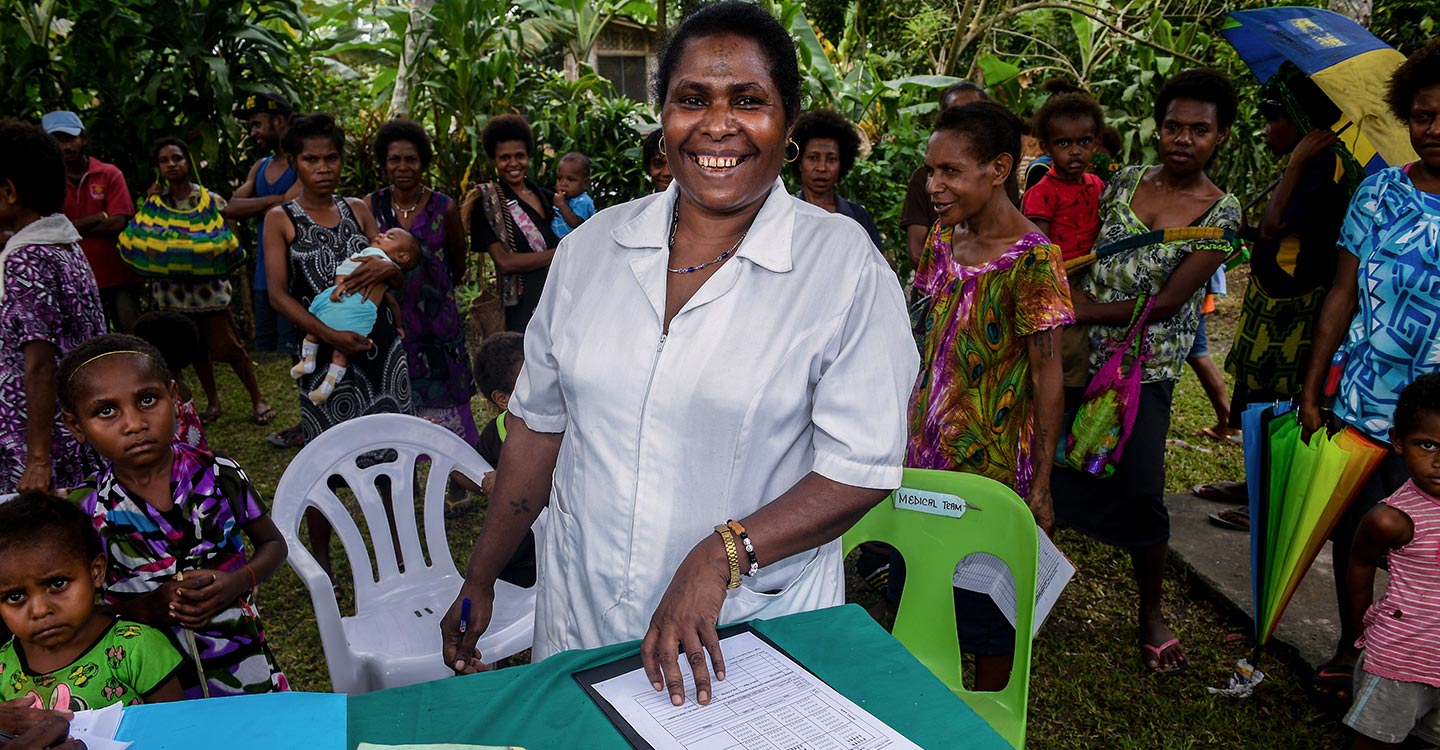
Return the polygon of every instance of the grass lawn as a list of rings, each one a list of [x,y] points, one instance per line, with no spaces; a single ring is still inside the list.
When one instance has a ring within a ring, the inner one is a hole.
[[[1217,600],[1176,566],[1168,578],[1166,594],[1171,625],[1186,647],[1190,671],[1167,679],[1142,673],[1134,629],[1136,598],[1127,556],[1063,530],[1056,541],[1080,569],[1037,640],[1032,678],[1029,747],[1038,750],[1093,748],[1138,749],[1173,748],[1343,748],[1350,741],[1335,717],[1321,713],[1309,701],[1303,687],[1308,670],[1283,649],[1269,649],[1260,667],[1269,675],[1252,699],[1241,701],[1210,696],[1204,687],[1223,686],[1236,660],[1250,655],[1250,621]],[[212,446],[238,459],[268,499],[295,452],[272,447],[262,439],[271,429],[296,423],[298,406],[286,359],[272,356],[259,361],[261,385],[280,415],[270,429],[251,425],[244,395],[232,373],[217,367],[228,410],[208,432]],[[278,659],[297,690],[326,691],[330,686],[308,594],[288,566],[262,587],[261,606]],[[1167,459],[1167,489],[1176,493],[1202,481],[1242,478],[1243,460],[1239,445],[1217,444],[1193,435],[1213,421],[1213,414],[1196,380],[1188,374],[1177,389]],[[1222,365],[1243,291],[1243,273],[1232,274],[1231,291],[1209,323],[1212,356]],[[481,512],[450,523],[451,549],[461,567],[483,520]],[[852,597],[863,604],[874,603],[871,594],[857,590]],[[483,402],[476,401],[477,418],[485,412]]]

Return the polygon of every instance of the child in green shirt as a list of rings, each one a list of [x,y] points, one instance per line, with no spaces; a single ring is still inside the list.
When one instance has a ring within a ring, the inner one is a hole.
[[[177,672],[182,659],[164,634],[148,626],[123,620],[96,608],[96,595],[105,578],[106,564],[99,539],[87,514],[68,501],[33,491],[0,505],[0,617],[13,637],[0,648],[0,702],[26,698],[34,708],[79,711],[112,705],[181,700],[182,694]]]

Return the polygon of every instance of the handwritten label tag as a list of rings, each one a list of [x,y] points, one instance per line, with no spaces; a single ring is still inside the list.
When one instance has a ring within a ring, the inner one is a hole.
[[[967,508],[965,500],[955,495],[950,494],[925,491],[902,487],[892,495],[895,509],[916,511],[959,518],[963,516]]]

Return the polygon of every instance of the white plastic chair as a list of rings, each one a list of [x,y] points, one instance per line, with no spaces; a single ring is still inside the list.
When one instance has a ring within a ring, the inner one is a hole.
[[[272,515],[290,547],[288,561],[308,589],[317,620],[334,693],[357,694],[452,676],[443,658],[439,622],[457,595],[462,582],[447,545],[444,514],[448,476],[456,470],[476,483],[492,468],[464,441],[446,428],[408,415],[380,414],[351,419],[323,433],[296,456],[281,478],[274,497]],[[477,646],[488,663],[531,647],[536,592],[497,580],[493,620]],[[300,523],[308,507],[314,507],[332,523],[351,565],[357,614],[342,618],[331,581],[299,538]],[[377,579],[363,535],[348,510],[328,484],[335,475],[343,480],[362,508],[379,574]],[[413,506],[417,460],[424,456],[430,461],[423,512],[425,548],[422,552]],[[405,566],[403,573],[397,564],[390,527],[376,482],[379,477],[387,476],[396,508],[395,525]],[[399,459],[360,468],[356,458],[377,450],[394,450]],[[538,537],[543,525],[543,517],[534,525]]]

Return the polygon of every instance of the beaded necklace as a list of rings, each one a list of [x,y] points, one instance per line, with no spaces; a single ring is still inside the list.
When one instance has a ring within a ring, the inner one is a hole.
[[[667,267],[668,272],[676,274],[687,274],[696,272],[727,259],[736,252],[748,233],[748,227],[746,230],[731,248],[721,254],[711,261],[698,265],[679,269]],[[672,252],[678,227],[678,213],[679,201],[677,197],[672,213],[667,249]]]

